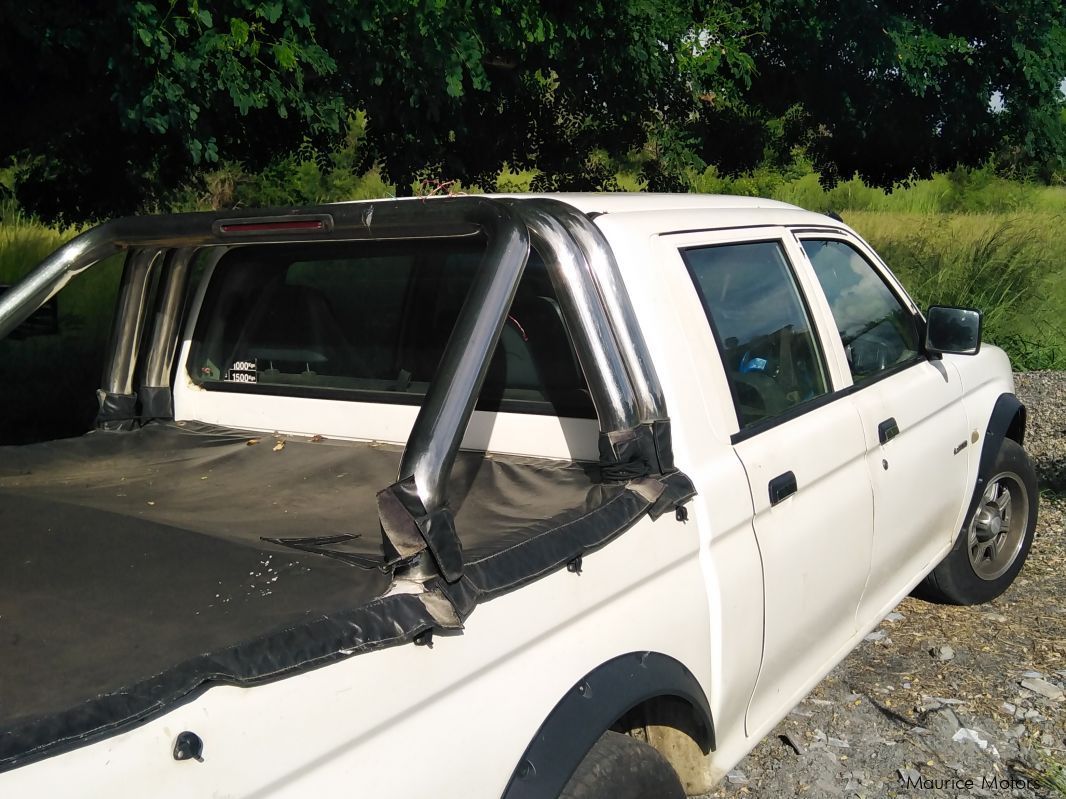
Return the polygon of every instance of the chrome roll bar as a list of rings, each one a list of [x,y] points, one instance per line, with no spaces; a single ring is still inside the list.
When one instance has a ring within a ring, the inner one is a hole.
[[[100,226],[81,234],[51,254],[17,284],[0,296],[0,339],[4,338],[56,294],[77,274],[100,260],[123,251],[123,247],[112,240]]]
[[[490,359],[499,339],[529,255],[529,235],[510,208],[496,201],[484,200],[475,205],[469,217],[489,233],[489,244],[447,343],[435,376],[420,409],[401,458],[398,482],[413,476],[419,497],[429,513],[445,505],[447,480],[489,367]]]
[[[601,432],[632,429],[638,422],[638,405],[633,391],[626,378],[627,370],[615,342],[615,337],[591,277],[589,264],[583,253],[575,248],[573,239],[551,208],[531,201],[512,201],[512,206],[528,228],[533,243],[543,259],[571,337],[579,365],[586,376]]]
[[[612,250],[600,230],[589,217],[572,206],[557,200],[540,199],[531,201],[561,223],[570,235],[588,264],[588,273],[595,287],[626,370],[637,403],[640,424],[668,420],[666,403],[649,351]]]
[[[335,204],[319,207],[123,218],[94,228],[60,248],[18,284],[0,297],[0,339],[9,333],[81,271],[116,252],[128,253],[113,333],[111,354],[100,395],[103,421],[121,421],[122,414],[134,414],[139,399],[134,389],[152,286],[160,284],[161,294],[140,386],[143,411],[153,417],[168,405],[170,376],[180,335],[182,306],[190,265],[202,247],[221,252],[239,245],[478,237],[487,239],[486,251],[404,448],[394,489],[409,518],[419,529],[446,579],[456,579],[456,557],[461,574],[461,550],[451,525],[446,485],[529,256],[531,238],[543,257],[596,409],[602,440],[611,440],[612,458],[632,457],[670,443],[665,400],[610,247],[592,220],[572,207],[556,200],[465,197]],[[426,557],[409,561],[408,577],[431,578],[435,569]],[[116,413],[103,412],[108,402]]]
[[[106,394],[122,396],[132,395],[135,371],[137,367],[147,310],[148,300],[155,265],[161,258],[163,250],[156,248],[145,248],[130,251],[127,257],[114,323],[109,351],[109,359],[105,369],[103,390]]]
[[[161,298],[153,330],[145,367],[143,385],[152,388],[169,386],[171,373],[179,339],[178,327],[191,263],[197,252],[196,248],[180,248],[169,252],[163,267]]]

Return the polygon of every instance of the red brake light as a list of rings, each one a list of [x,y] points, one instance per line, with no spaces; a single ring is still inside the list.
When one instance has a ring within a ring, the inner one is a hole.
[[[308,218],[274,218],[222,220],[215,223],[216,233],[224,235],[245,234],[266,234],[278,232],[316,232],[332,230],[332,217],[324,215]]]

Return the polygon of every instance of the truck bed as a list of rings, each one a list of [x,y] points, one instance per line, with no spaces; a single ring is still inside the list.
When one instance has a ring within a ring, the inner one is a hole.
[[[365,651],[408,641],[438,624],[440,615],[419,595],[385,595],[392,577],[385,565],[375,495],[395,479],[401,448],[373,443],[284,438],[193,423],[155,422],[131,432],[94,431],[84,437],[19,447],[0,447],[0,620],[0,770],[142,721],[218,682],[251,684]],[[464,577],[456,584],[439,586],[459,621],[480,601],[522,585],[605,543],[647,513],[655,500],[629,483],[602,484],[595,465],[463,452],[453,468],[449,493],[464,554]]]

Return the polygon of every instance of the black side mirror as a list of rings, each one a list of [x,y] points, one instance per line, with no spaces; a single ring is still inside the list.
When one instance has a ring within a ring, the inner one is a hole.
[[[925,350],[928,355],[936,357],[945,353],[952,354],[975,355],[980,351],[983,316],[980,310],[940,306],[933,306],[928,309],[925,342]]]
[[[54,296],[17,327],[8,334],[8,338],[17,340],[44,335],[53,335],[59,333],[58,303]],[[0,295],[11,287],[7,285],[0,285]]]

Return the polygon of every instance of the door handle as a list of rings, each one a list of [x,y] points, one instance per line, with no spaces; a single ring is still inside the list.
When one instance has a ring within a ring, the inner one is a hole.
[[[779,503],[789,496],[797,492],[798,488],[795,474],[791,471],[787,471],[769,481],[768,487],[771,506],[775,505]]]
[[[890,440],[898,435],[900,431],[897,423],[893,416],[881,422],[878,426],[878,435],[880,444],[884,445]]]

